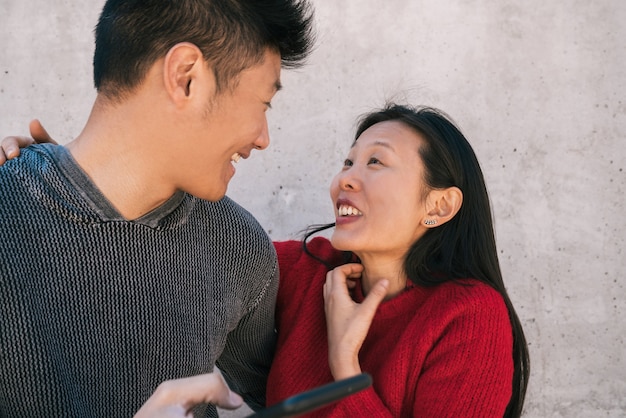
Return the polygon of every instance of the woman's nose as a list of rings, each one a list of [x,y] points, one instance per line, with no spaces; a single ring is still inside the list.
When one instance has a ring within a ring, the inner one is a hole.
[[[349,169],[339,174],[338,182],[339,186],[342,190],[355,190],[358,183],[357,182],[354,174],[351,169]]]

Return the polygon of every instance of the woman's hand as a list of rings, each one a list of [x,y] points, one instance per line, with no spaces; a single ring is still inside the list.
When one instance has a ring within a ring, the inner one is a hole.
[[[172,418],[193,417],[190,411],[195,405],[206,404],[212,404],[225,409],[236,409],[243,404],[242,398],[229,389],[220,372],[216,368],[216,372],[191,377],[167,381],[160,384],[153,394],[136,414],[133,418]]]
[[[57,142],[51,138],[45,129],[37,119],[30,121],[29,128],[32,138],[24,136],[13,136],[5,137],[0,144],[0,166],[7,160],[20,156],[20,149],[36,143],[48,143],[57,144]]]
[[[333,376],[337,381],[361,373],[358,357],[358,353],[366,336],[376,311],[386,294],[389,281],[385,280],[378,281],[361,304],[354,302],[350,296],[349,290],[355,286],[354,279],[360,278],[364,266],[354,263],[340,266],[327,273],[326,281],[324,287],[324,296],[329,348],[329,363]]]

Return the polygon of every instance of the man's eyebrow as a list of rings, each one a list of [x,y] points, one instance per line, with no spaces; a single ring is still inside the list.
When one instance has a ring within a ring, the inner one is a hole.
[[[283,86],[282,85],[280,80],[278,79],[277,79],[274,84],[274,89],[273,94],[275,94],[281,90]],[[272,109],[271,102],[265,102],[265,103],[271,110],[271,107]]]

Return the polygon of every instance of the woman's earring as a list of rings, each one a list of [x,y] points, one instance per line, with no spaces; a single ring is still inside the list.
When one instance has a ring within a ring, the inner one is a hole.
[[[436,220],[432,219],[427,219],[429,220],[425,220],[424,223],[426,225],[434,225],[438,222]]]

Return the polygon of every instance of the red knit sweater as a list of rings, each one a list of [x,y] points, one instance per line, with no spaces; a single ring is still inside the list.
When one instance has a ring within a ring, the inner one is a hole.
[[[490,287],[475,280],[465,280],[465,284],[449,283],[430,288],[413,287],[380,305],[359,355],[361,369],[373,377],[373,386],[332,405],[318,410],[306,416],[342,417],[502,417],[512,392],[513,361],[512,356],[512,332],[507,310],[502,297]],[[271,405],[287,397],[334,380],[328,366],[326,325],[322,290],[327,268],[303,252],[299,241],[275,242],[280,266],[280,284],[276,311],[278,335],[277,351],[268,380],[267,403]],[[315,238],[308,245],[312,253],[335,263],[341,263],[341,256],[325,238]],[[357,303],[363,300],[362,292],[358,288],[355,297]]]

